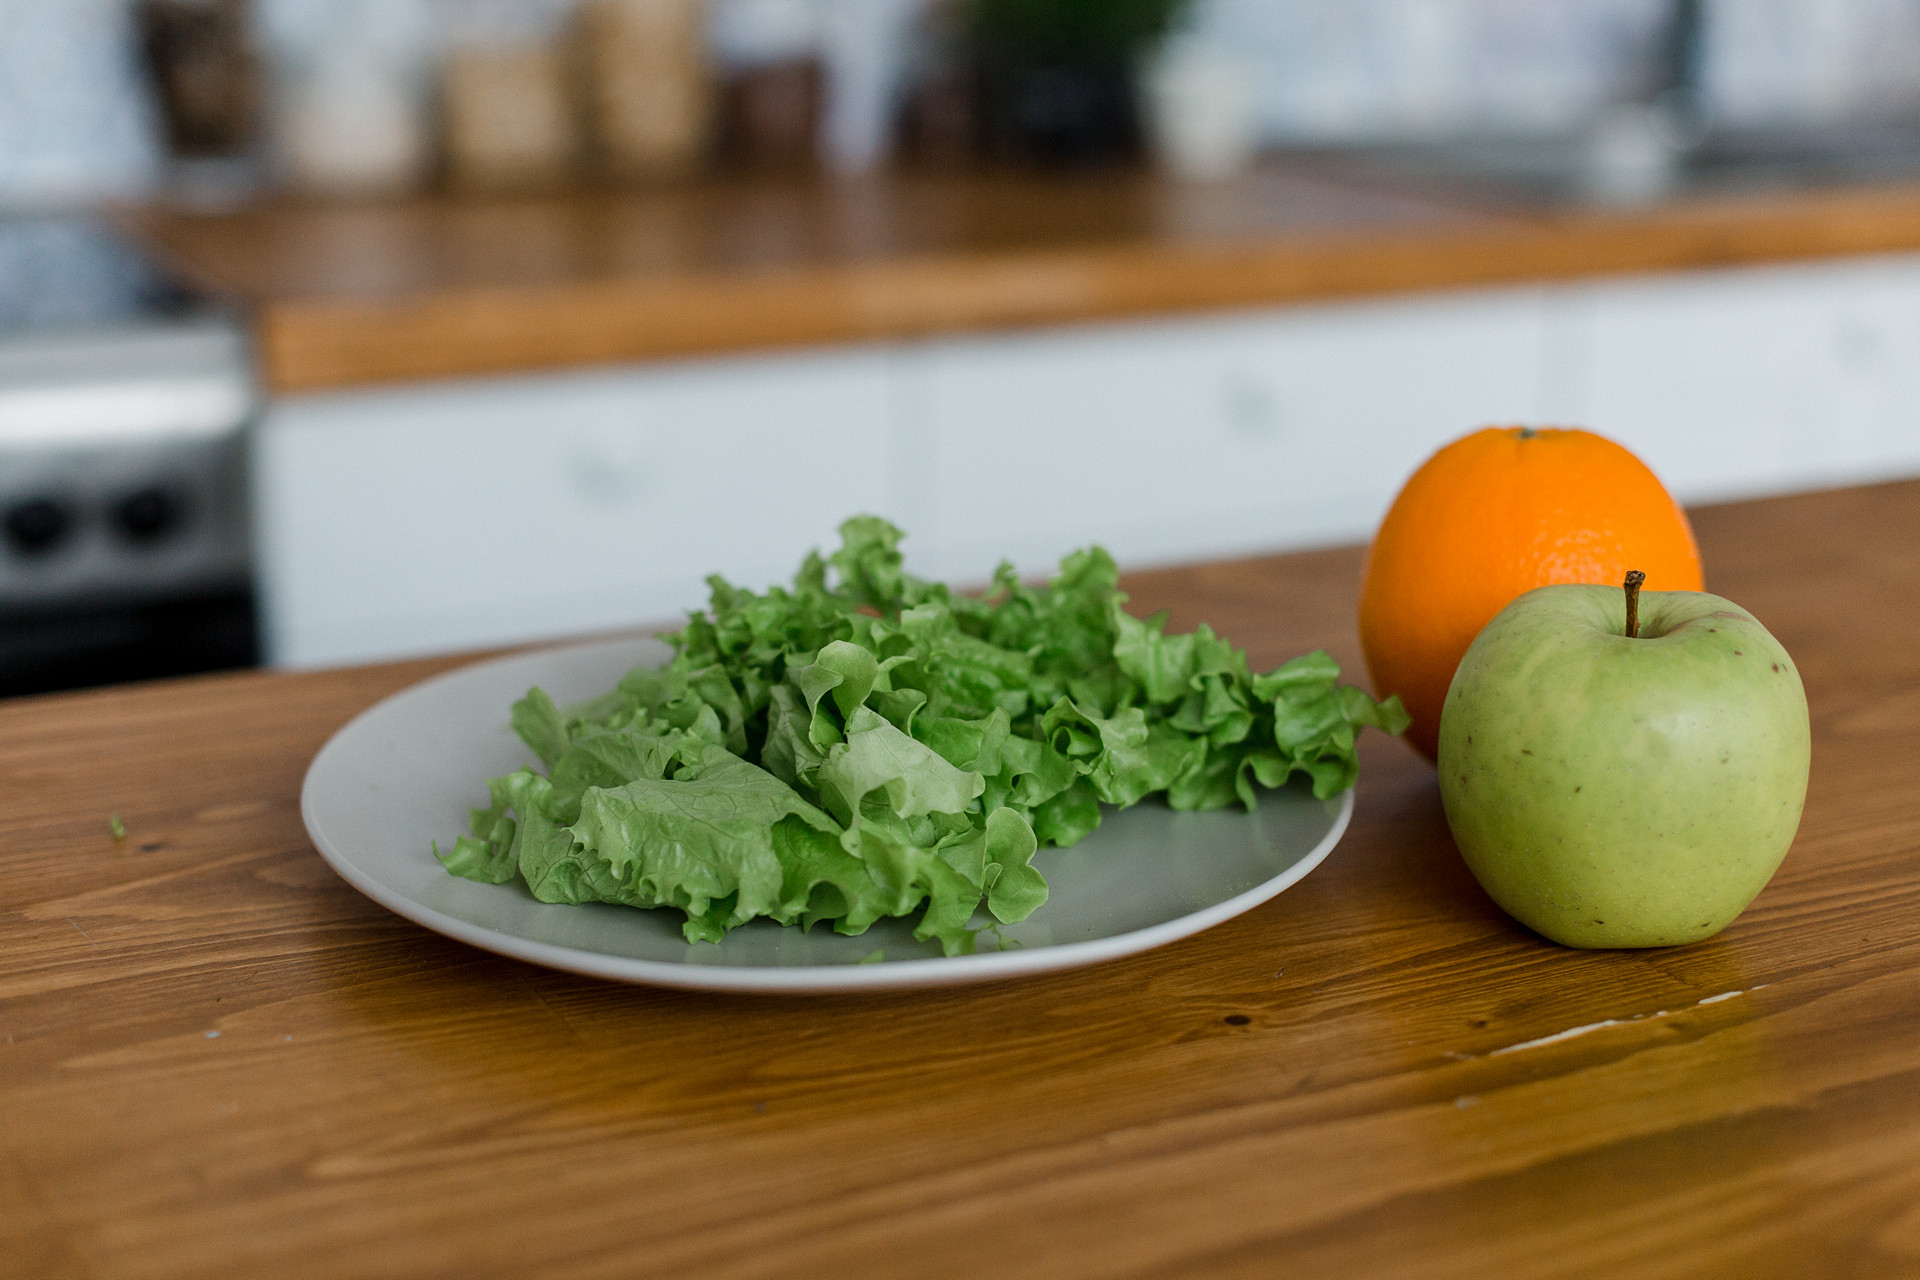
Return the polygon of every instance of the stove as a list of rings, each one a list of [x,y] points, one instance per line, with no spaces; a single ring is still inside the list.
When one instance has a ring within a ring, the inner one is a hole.
[[[170,279],[111,229],[92,219],[67,216],[0,219],[0,696],[248,665],[256,660],[247,509],[247,432],[259,404],[245,328],[235,315]]]

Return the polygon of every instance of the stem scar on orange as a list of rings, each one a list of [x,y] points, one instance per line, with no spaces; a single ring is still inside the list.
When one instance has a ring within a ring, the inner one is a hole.
[[[1536,587],[1565,583],[1619,584],[1628,570],[1643,570],[1649,591],[1702,590],[1699,553],[1686,516],[1650,469],[1627,449],[1588,430],[1509,427],[1482,429],[1442,448],[1410,478],[1390,508],[1372,544],[1363,573],[1359,618],[1362,650],[1378,696],[1400,695],[1413,720],[1406,739],[1431,761],[1435,756],[1441,707],[1459,661],[1480,630],[1513,598]]]

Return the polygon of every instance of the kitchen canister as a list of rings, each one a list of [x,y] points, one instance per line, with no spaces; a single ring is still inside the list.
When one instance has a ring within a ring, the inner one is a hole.
[[[646,178],[684,175],[697,169],[708,156],[713,131],[714,91],[706,53],[705,6],[700,0],[588,0],[578,12],[576,28],[590,145],[596,165],[609,176]]]
[[[525,42],[512,44],[478,43],[451,50],[441,73],[442,126],[448,178],[455,187],[479,190],[522,190],[556,184],[568,176],[576,160],[577,133],[563,56],[548,43]]]

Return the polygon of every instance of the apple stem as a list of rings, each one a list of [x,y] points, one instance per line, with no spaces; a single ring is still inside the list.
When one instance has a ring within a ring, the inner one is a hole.
[[[1641,570],[1631,570],[1625,576],[1624,584],[1626,617],[1625,633],[1628,639],[1637,638],[1639,627],[1639,593],[1646,576]]]

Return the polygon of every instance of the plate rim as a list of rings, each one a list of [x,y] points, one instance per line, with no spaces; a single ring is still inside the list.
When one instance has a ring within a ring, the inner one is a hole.
[[[660,641],[652,635],[545,646],[467,663],[396,690],[367,707],[334,731],[310,761],[301,786],[301,816],[311,844],[333,871],[360,893],[393,913],[431,931],[485,951],[564,972],[628,983],[699,991],[776,994],[823,994],[970,984],[1081,967],[1151,950],[1202,932],[1267,902],[1318,868],[1344,836],[1354,815],[1356,786],[1343,792],[1331,827],[1314,848],[1276,876],[1217,904],[1145,928],[1073,942],[947,957],[927,957],[876,964],[859,963],[783,966],[708,965],[627,957],[540,942],[461,919],[420,903],[360,869],[325,841],[316,811],[316,779],[326,761],[361,723],[394,703],[428,688],[486,668],[559,652]]]

